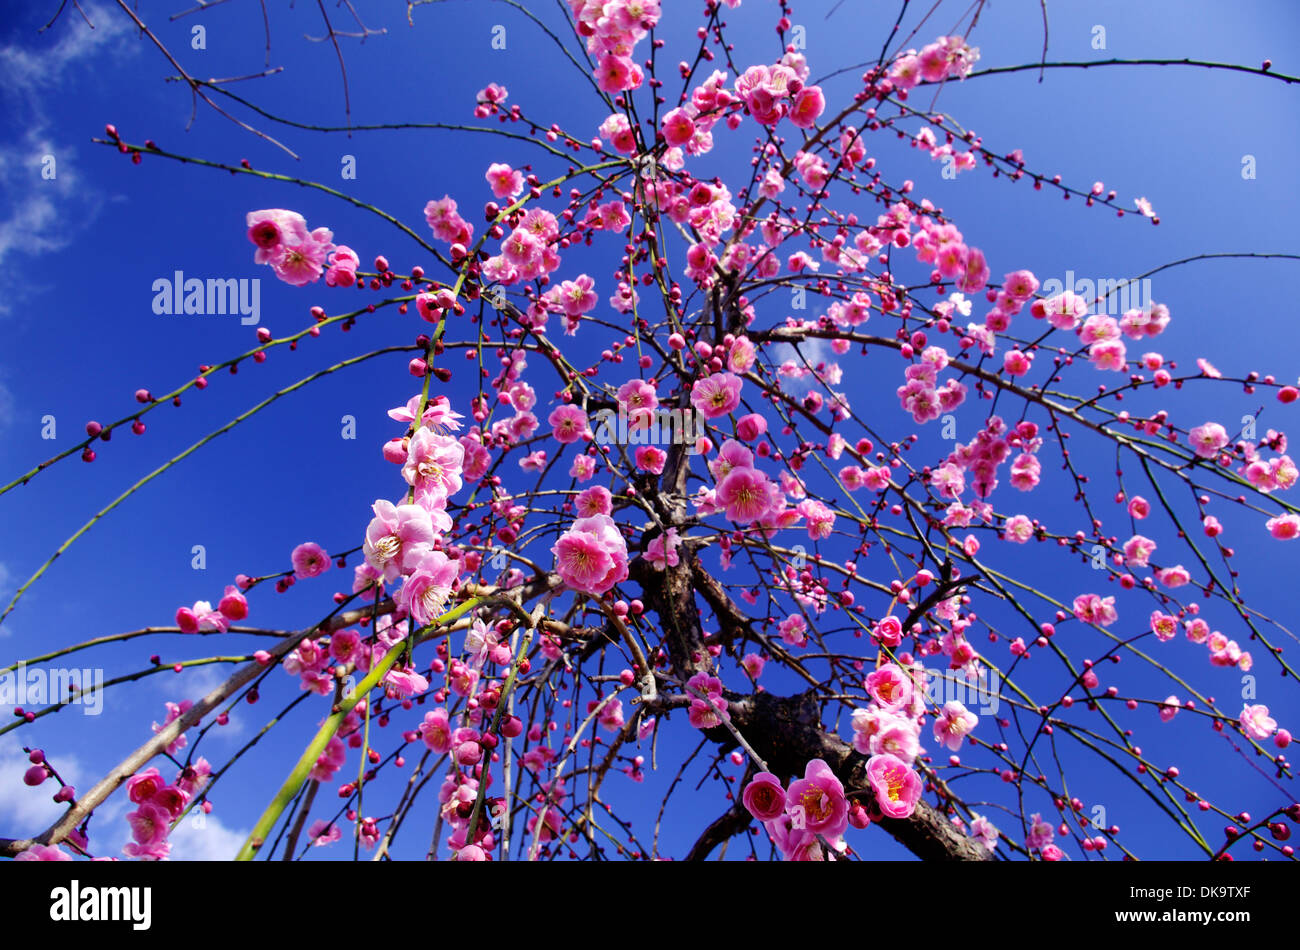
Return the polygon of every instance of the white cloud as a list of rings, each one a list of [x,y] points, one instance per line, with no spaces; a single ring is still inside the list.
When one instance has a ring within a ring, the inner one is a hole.
[[[772,358],[778,368],[784,361],[791,361],[801,369],[814,368],[820,363],[830,364],[837,358],[832,349],[828,339],[817,337],[810,337],[796,344],[782,343],[773,349]],[[785,390],[802,394],[812,389],[817,384],[810,374],[801,378],[780,376],[780,387]]]
[[[52,131],[52,114],[58,114],[57,90],[75,67],[86,66],[110,49],[115,56],[128,55],[137,47],[116,42],[132,30],[128,21],[113,10],[82,4],[95,28],[91,29],[71,6],[49,32],[0,47],[0,95],[15,124],[22,123],[23,135],[0,146],[0,191],[11,198],[0,217],[0,268],[12,267],[10,255],[21,254],[32,256],[60,251],[93,222],[105,201],[95,190],[84,187],[76,170],[77,150],[57,140]],[[9,312],[16,301],[11,293],[0,297],[0,316]],[[8,414],[4,399],[0,397],[0,418]]]
[[[76,151],[70,147],[55,145],[45,121],[29,126],[17,142],[0,147],[0,189],[16,197],[0,222],[0,267],[5,267],[11,254],[39,255],[59,251],[71,242],[80,229],[92,221],[102,206],[101,198],[83,194],[75,168]],[[51,162],[55,178],[42,178],[42,169]]]
[[[0,560],[0,611],[7,605],[13,593],[13,580],[12,573],[5,563]],[[6,625],[0,625],[0,640],[11,636],[13,631],[6,621]],[[0,403],[3,403],[3,395],[0,393]],[[6,665],[11,661],[6,659]],[[0,428],[4,424],[0,422]],[[0,389],[4,389],[1,384]]]
[[[13,421],[15,406],[15,401],[12,393],[1,379],[0,381],[0,429],[4,428]],[[3,565],[0,565],[0,594],[6,590],[7,576],[3,571]]]
[[[32,766],[20,743],[12,733],[0,739],[0,836],[15,838],[29,837],[42,831],[60,817],[68,806],[54,803],[51,798],[58,789],[57,783],[51,778],[38,787],[30,787],[23,783],[23,775]],[[78,760],[71,756],[61,755],[53,762],[63,780],[75,786],[82,780],[82,769]]]
[[[227,861],[233,859],[246,839],[249,832],[229,829],[214,814],[200,815],[196,809],[173,830],[169,839],[171,846],[170,858],[174,860],[197,861]]]
[[[54,803],[51,798],[59,786],[52,778],[36,788],[23,783],[23,775],[31,766],[27,753],[22,751],[22,742],[11,733],[0,739],[0,837],[25,838],[42,832],[66,812],[67,805]],[[129,804],[120,790],[96,809],[90,823],[90,853],[99,856],[120,856],[122,847],[129,836],[129,828],[123,817]],[[87,789],[102,776],[89,774],[81,761],[74,755],[59,753],[52,761],[62,779],[80,791]]]
[[[0,837],[28,837],[46,829],[63,814],[67,806],[55,804],[51,799],[58,786],[52,779],[37,788],[24,785],[23,775],[31,765],[18,740],[11,734],[0,739]],[[182,821],[171,834],[171,860],[231,860],[246,839],[249,832],[226,827],[216,815],[202,815],[197,809]],[[124,815],[133,806],[126,798],[124,789],[120,789],[96,809],[91,822],[90,847],[94,855],[121,858],[123,845],[130,839],[130,829]],[[60,754],[54,763],[63,779],[79,788],[94,783],[74,756]]]
[[[161,676],[152,678],[156,687],[168,700],[189,699],[196,702],[226,681],[234,668],[226,664],[214,664],[187,668],[178,676]],[[225,726],[213,725],[205,741],[223,738],[232,739],[244,732],[244,722],[237,709],[230,717]],[[212,637],[201,637],[202,644],[214,644],[218,638]],[[209,651],[217,652],[217,646],[208,646]]]
[[[30,44],[11,43],[0,48],[0,87],[8,93],[29,100],[59,85],[69,68],[90,58],[120,38],[133,32],[129,21],[117,11],[92,3],[81,5],[88,16],[84,20],[70,5],[50,30],[32,36]],[[122,44],[116,44],[119,52]]]

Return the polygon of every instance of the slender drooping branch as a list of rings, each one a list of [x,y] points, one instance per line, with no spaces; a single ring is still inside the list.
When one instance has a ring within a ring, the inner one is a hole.
[[[243,666],[184,713],[131,753],[85,794],[76,801],[61,818],[39,835],[24,839],[0,839],[0,856],[13,857],[35,844],[56,845],[63,841],[101,804],[124,782],[232,695],[265,671],[309,636],[344,628],[365,618],[391,611],[391,602],[375,606],[337,613],[318,624],[300,631],[282,640],[267,652],[271,659],[265,664],[254,661]]]

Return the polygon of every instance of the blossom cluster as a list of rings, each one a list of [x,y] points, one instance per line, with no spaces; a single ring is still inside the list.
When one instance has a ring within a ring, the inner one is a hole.
[[[185,812],[192,798],[207,783],[212,770],[206,759],[201,758],[183,768],[173,782],[167,784],[158,769],[152,767],[137,773],[126,781],[128,799],[138,807],[126,816],[133,839],[124,846],[123,851],[129,857],[147,860],[163,860],[170,854],[171,846],[168,839],[172,826]],[[212,805],[205,801],[201,807],[204,812],[210,811]]]
[[[853,815],[842,783],[823,759],[813,759],[806,764],[804,776],[791,782],[787,790],[778,777],[768,772],[758,772],[743,791],[742,802],[751,815],[760,820],[786,861],[818,861],[827,859],[823,839],[835,853],[842,853],[846,847],[843,836],[851,821],[859,828],[866,826],[866,813],[860,805],[853,807]]]
[[[304,218],[298,213],[282,209],[266,209],[247,213],[246,220],[248,238],[257,248],[254,257],[256,263],[270,265],[279,279],[293,286],[302,286],[319,280],[323,273],[329,286],[352,286],[355,282],[359,258],[353,250],[345,245],[334,245],[332,230],[322,227],[309,231]]]
[[[190,607],[182,607],[178,609],[175,618],[178,628],[184,633],[194,633],[212,631],[226,633],[231,623],[241,621],[248,616],[248,604],[244,595],[236,585],[227,585],[216,609],[207,601],[197,601]]]

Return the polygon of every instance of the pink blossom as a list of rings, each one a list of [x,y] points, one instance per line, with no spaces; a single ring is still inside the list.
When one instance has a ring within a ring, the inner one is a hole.
[[[1005,372],[1010,376],[1017,377],[1026,375],[1031,367],[1033,356],[1017,349],[1005,353],[1003,367]]]
[[[766,772],[758,772],[743,791],[742,801],[746,809],[757,819],[765,822],[775,819],[784,812],[786,804],[786,793],[778,778],[773,774]]]
[[[409,697],[416,697],[429,689],[429,679],[416,672],[414,667],[394,667],[382,677],[388,699],[405,699]]]
[[[635,461],[638,469],[653,474],[662,474],[668,455],[663,449],[656,446],[642,446],[637,448],[634,454]]]
[[[857,466],[845,466],[839,470],[838,477],[848,491],[853,491],[858,490],[865,485],[865,474],[864,470]]]
[[[584,518],[596,515],[609,515],[612,511],[612,496],[608,488],[597,485],[579,492],[575,498],[575,510],[579,517]]]
[[[1176,565],[1172,567],[1156,571],[1155,574],[1160,583],[1169,588],[1174,588],[1186,585],[1190,582],[1190,573],[1181,565]]]
[[[670,528],[664,533],[658,534],[647,544],[645,557],[657,570],[664,570],[668,567],[676,566],[680,561],[677,551],[680,541],[676,528]]]
[[[461,489],[463,483],[461,476],[466,451],[460,441],[451,435],[439,434],[427,428],[420,428],[410,439],[407,458],[402,469],[403,478],[415,489],[414,499],[417,504],[428,509],[444,508],[448,497]]]
[[[576,317],[593,309],[598,304],[598,295],[593,291],[594,282],[590,276],[583,274],[572,280],[564,280],[559,287],[559,297],[564,313],[570,317]]]
[[[609,516],[600,514],[578,519],[551,549],[556,556],[556,570],[569,588],[599,597],[628,577],[628,561],[626,544],[616,524]]]
[[[624,57],[607,54],[601,58],[596,73],[599,87],[602,91],[613,94],[635,88],[639,83],[637,77],[640,71],[632,61]]]
[[[494,196],[499,199],[518,196],[523,190],[523,177],[521,173],[512,169],[508,164],[494,163],[488,167],[485,177],[490,186]]]
[[[1073,603],[1073,611],[1076,618],[1082,621],[1107,626],[1115,622],[1117,618],[1117,612],[1114,607],[1114,596],[1102,598],[1098,595],[1090,593],[1077,596]]]
[[[176,785],[168,785],[158,790],[148,802],[154,805],[166,812],[171,820],[175,820],[180,817],[190,796],[185,790]]]
[[[1007,519],[1004,528],[1004,536],[1006,540],[1021,544],[1025,543],[1033,537],[1034,531],[1034,525],[1026,515],[1018,514]]]
[[[307,834],[313,846],[318,847],[326,846],[340,840],[342,832],[338,826],[319,818],[309,826]]]
[[[1155,542],[1141,535],[1135,535],[1124,544],[1123,548],[1126,564],[1130,567],[1147,567],[1150,555],[1157,547]]]
[[[449,715],[445,708],[441,707],[425,714],[424,720],[418,728],[424,743],[435,753],[444,754],[450,750],[451,730]]]
[[[826,105],[825,98],[820,87],[816,86],[807,86],[800,90],[796,96],[789,115],[790,120],[795,126],[805,129],[812,128],[824,110]]]
[[[890,485],[892,476],[890,467],[884,466],[876,466],[867,468],[864,479],[864,485],[874,491],[882,491]]]
[[[1264,740],[1270,737],[1277,729],[1277,721],[1269,715],[1269,711],[1267,705],[1245,705],[1239,719],[1239,723],[1244,733],[1255,740]]]
[[[716,458],[709,461],[708,466],[715,479],[721,482],[735,469],[753,467],[753,453],[748,447],[733,439],[728,439],[723,442]]]
[[[148,802],[167,784],[156,767],[151,767],[136,774],[127,780],[126,785],[128,798],[132,803],[141,804]]]
[[[729,372],[715,374],[696,380],[692,388],[690,399],[695,408],[708,419],[712,419],[729,414],[739,405],[743,379]]]
[[[791,782],[785,801],[786,810],[794,820],[793,828],[831,839],[838,838],[848,827],[848,805],[843,786],[823,759],[813,759],[807,764],[803,778]]]
[[[303,286],[317,280],[322,276],[327,258],[335,249],[332,239],[332,234],[327,228],[318,228],[308,234],[305,240],[293,245],[282,245],[278,252],[269,262],[279,279],[294,286]]]
[[[1150,628],[1157,638],[1162,641],[1171,640],[1177,633],[1177,618],[1155,610],[1150,616]]]
[[[634,379],[622,384],[617,393],[618,402],[626,410],[630,429],[636,429],[650,422],[652,411],[658,407],[659,401],[653,385],[641,379]]]
[[[1090,347],[1088,357],[1095,367],[1100,370],[1122,371],[1126,369],[1126,348],[1123,342],[1119,340],[1108,340],[1095,343]]]
[[[613,113],[601,124],[599,130],[601,138],[609,142],[616,152],[625,155],[632,155],[637,149],[636,137],[626,117],[617,113]]]
[[[672,146],[686,145],[694,136],[696,131],[695,124],[689,112],[683,108],[679,107],[671,110],[664,115],[661,126],[665,140]]]
[[[896,60],[890,70],[889,77],[897,88],[903,90],[909,90],[919,83],[921,79],[920,64],[918,57],[914,54],[907,54]]]
[[[611,732],[620,732],[625,722],[623,706],[621,701],[615,698],[611,698],[606,701],[599,714],[598,721],[601,727]],[[593,701],[593,709],[600,701]]]
[[[1042,316],[1046,317],[1054,328],[1072,331],[1079,323],[1088,308],[1087,301],[1070,291],[1064,292],[1041,303]],[[1039,317],[1037,301],[1031,309],[1031,314]]]
[[[569,471],[570,476],[581,482],[589,481],[594,475],[597,462],[591,455],[580,454],[575,456]]]
[[[978,841],[987,851],[993,851],[997,846],[999,839],[999,831],[989,820],[982,816],[975,815],[971,824],[971,837]]]
[[[329,782],[346,761],[346,750],[342,741],[338,736],[334,736],[330,740],[325,749],[318,758],[309,774],[311,778],[321,782]]]
[[[352,658],[360,644],[361,638],[357,630],[341,630],[330,634],[329,655],[335,659],[345,663]]]
[[[1214,458],[1223,447],[1227,445],[1229,437],[1223,426],[1217,423],[1210,422],[1193,428],[1189,432],[1189,440],[1196,454],[1202,458]]]
[[[960,701],[952,700],[945,704],[933,727],[935,739],[953,752],[959,750],[965,737],[978,725],[978,716],[971,712]]]
[[[770,510],[771,502],[768,478],[755,468],[735,468],[719,484],[717,490],[717,502],[725,508],[728,519],[741,524],[752,523]]]
[[[741,417],[737,422],[736,437],[744,442],[754,442],[767,431],[767,421],[761,414],[751,413]]]
[[[692,676],[687,682],[687,693],[691,698],[690,706],[688,710],[688,720],[693,727],[704,730],[720,726],[724,720],[730,720],[730,712],[727,700],[722,696],[722,685],[720,680],[703,672],[699,672]]]
[[[879,728],[869,739],[867,751],[871,754],[890,754],[910,765],[921,751],[919,743],[919,725],[917,721],[894,716],[883,720]]]
[[[48,846],[40,844],[34,844],[16,856],[14,861],[73,861],[72,857],[57,846]]]
[[[1025,846],[1032,850],[1042,850],[1050,846],[1053,839],[1053,828],[1051,824],[1043,820],[1040,813],[1034,813],[1031,817],[1029,832],[1025,841]]]
[[[734,373],[741,374],[746,373],[755,363],[757,350],[752,341],[747,337],[742,336],[737,338],[730,348],[726,362],[727,369]]]
[[[803,617],[797,614],[792,614],[780,622],[778,628],[784,642],[792,646],[802,647],[808,643],[807,630],[807,624]]]
[[[1176,696],[1171,695],[1159,706],[1158,715],[1162,722],[1169,722],[1175,717],[1179,710],[1181,705]]]
[[[1021,302],[1028,301],[1038,289],[1039,283],[1033,273],[1027,270],[1019,270],[1005,275],[1003,287],[1005,292],[1014,299]]]
[[[472,237],[473,227],[458,214],[456,201],[445,195],[443,199],[427,202],[424,210],[426,219],[436,238],[447,243],[468,243]]]
[[[508,89],[495,83],[489,83],[489,85],[477,93],[476,98],[476,102],[480,104],[491,105],[499,105],[504,102],[508,95]]]
[[[311,542],[307,542],[297,546],[291,553],[291,560],[294,566],[294,576],[300,579],[312,578],[318,576],[330,567],[330,557],[320,545]]]
[[[851,727],[854,732],[853,742],[855,749],[864,754],[871,754],[871,742],[877,734],[896,718],[890,713],[884,711],[873,704],[870,709],[862,708],[856,708],[853,712],[851,718]]]
[[[872,640],[891,649],[900,645],[902,638],[902,628],[901,623],[897,617],[890,615],[883,618],[872,628],[871,634]]]
[[[248,607],[247,600],[235,585],[229,585],[225,588],[223,596],[218,605],[218,611],[228,620],[234,622],[245,619],[248,614]]]
[[[798,505],[797,510],[806,520],[809,536],[814,540],[821,540],[830,537],[836,517],[834,513],[823,503],[814,499],[806,499]]]
[[[423,627],[432,623],[445,612],[461,567],[461,561],[450,559],[441,551],[431,550],[418,561],[398,592],[396,599],[399,606],[406,611],[417,626]]]
[[[285,248],[302,243],[308,239],[308,232],[304,218],[295,212],[279,209],[268,209],[246,213],[246,222],[249,240],[256,245],[255,262],[259,264],[268,264],[282,255]]]
[[[163,724],[152,723],[152,729],[155,735],[160,733],[168,726],[186,714],[193,706],[193,700],[184,700],[179,703],[165,702],[168,713]],[[186,737],[182,731],[166,748],[167,753],[174,755],[189,744]]]
[[[366,562],[382,573],[385,580],[391,582],[405,572],[409,572],[431,548],[435,533],[430,511],[418,505],[406,504],[396,506],[382,498],[372,505],[375,516],[367,528],[363,549]],[[447,521],[443,530],[451,528],[450,519],[440,512]]]
[[[436,434],[445,434],[461,430],[461,421],[464,417],[452,409],[446,396],[431,397],[427,402],[421,421],[422,426],[431,430]],[[409,423],[414,422],[422,397],[417,394],[411,398],[405,406],[388,410],[388,415],[396,421]]]
[[[170,817],[161,807],[145,802],[137,810],[126,815],[131,829],[133,841],[123,849],[129,856],[150,859],[160,859],[166,856],[166,839],[170,829]]]
[[[877,802],[883,814],[892,818],[907,818],[912,814],[921,795],[922,784],[918,775],[902,760],[890,754],[881,754],[870,757],[866,769],[868,781],[874,791]]]
[[[218,610],[214,610],[208,601],[198,601],[190,608],[180,607],[175,616],[176,623],[182,633],[196,633],[202,631],[214,631],[224,632],[228,629],[229,623],[227,615]]]
[[[826,856],[817,836],[806,830],[794,827],[796,821],[794,815],[787,812],[781,814],[776,819],[764,823],[765,828],[781,853],[783,860],[790,861],[824,861]],[[799,810],[799,822],[803,823],[802,810]]]
[[[908,705],[912,698],[912,685],[910,679],[899,666],[893,663],[887,663],[866,676],[864,685],[868,693],[880,708],[886,711],[895,711]]]
[[[326,285],[331,286],[352,287],[356,282],[356,270],[360,262],[355,252],[349,247],[340,245],[336,247],[329,257],[328,266],[325,275]]]
[[[1287,540],[1300,537],[1300,515],[1292,514],[1286,514],[1269,519],[1266,523],[1266,528],[1274,539]]]
[[[548,422],[552,427],[554,437],[563,444],[569,444],[579,440],[589,433],[589,423],[586,413],[579,407],[570,404],[557,407],[548,418]]]

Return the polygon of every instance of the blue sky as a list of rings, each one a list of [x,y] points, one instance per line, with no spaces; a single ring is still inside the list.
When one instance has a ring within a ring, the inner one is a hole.
[[[370,299],[359,292],[291,289],[254,264],[242,221],[248,209],[289,206],[358,251],[365,268],[382,252],[399,272],[428,261],[417,246],[376,219],[323,193],[147,158],[139,167],[91,140],[113,121],[125,139],[322,182],[380,206],[424,235],[423,203],[449,192],[479,229],[487,164],[535,162],[539,176],[556,171],[525,144],[434,130],[328,134],[279,127],[231,108],[295,149],[296,161],[201,104],[192,124],[189,98],[157,51],[106,4],[90,5],[93,33],[70,11],[44,35],[36,31],[56,5],[5,3],[0,29],[0,262],[12,276],[0,305],[0,481],[79,441],[86,419],[114,420],[134,410],[134,390],[169,391],[198,370],[254,346],[254,330],[230,316],[157,316],[150,307],[157,277],[262,277],[261,323],[278,336],[307,325],[309,306]],[[890,181],[913,180],[988,256],[995,276],[1023,266],[1044,277],[1129,277],[1201,252],[1295,252],[1295,88],[1257,76],[1177,67],[1110,67],[982,77],[944,87],[940,106],[1001,154],[1020,147],[1030,168],[1085,189],[1099,179],[1127,207],[1144,195],[1160,214],[1161,226],[974,171],[945,181],[938,165],[890,138],[867,143]],[[282,571],[295,544],[314,539],[333,552],[358,544],[374,498],[395,496],[402,485],[378,448],[397,431],[384,413],[414,393],[404,354],[394,354],[326,378],[224,435],[130,499],[60,558],[0,628],[0,659],[8,661],[92,637],[170,621],[178,605],[216,598],[235,574]],[[399,10],[366,22],[388,33],[344,42],[353,120],[471,122],[474,92],[495,80],[529,116],[589,138],[607,113],[548,38],[506,4],[451,2],[417,8],[412,30]],[[0,499],[0,589],[8,595],[90,516],[137,479],[272,391],[363,349],[412,342],[419,322],[389,310],[224,377],[147,417],[146,435],[118,432],[91,467],[72,458]],[[1291,47],[1300,10],[1284,1],[1235,7],[1174,1],[1050,5],[1050,60],[1189,57],[1300,72]],[[1174,316],[1158,348],[1187,367],[1204,355],[1229,376],[1256,370],[1293,382],[1300,371],[1300,337],[1291,332],[1287,287],[1297,261],[1230,259],[1194,263],[1155,275],[1152,293]],[[167,701],[200,695],[220,677],[208,669],[156,676],[111,695],[101,718],[70,709],[0,738],[0,835],[35,832],[53,810],[42,793],[16,786],[18,742],[40,744],[85,787],[145,737]],[[346,125],[337,61],[308,3],[271,13],[273,77],[231,86],[272,112],[319,125]],[[308,701],[214,791],[215,814],[177,848],[177,855],[229,855],[302,748],[324,707]],[[237,2],[167,23],[185,4],[151,2],[141,14],[194,75],[238,76],[266,68],[256,5]],[[1145,752],[1195,774],[1194,787],[1235,810],[1269,811],[1284,796],[1187,716],[1159,729],[1146,709],[1133,715]],[[875,56],[897,10],[853,1],[797,4],[813,76]],[[1295,550],[1264,538],[1260,519],[1219,506],[1252,607],[1292,626]],[[1193,857],[1131,789],[1063,750],[1082,798],[1101,805],[1142,857]],[[973,37],[984,67],[1037,61],[1044,37],[1036,4],[988,6]],[[1258,426],[1286,428],[1288,413],[1267,395],[1246,396],[1228,385],[1189,384],[1176,401],[1182,424],[1236,420],[1264,405]],[[281,594],[258,590],[250,623],[297,629],[324,613],[349,569]],[[726,803],[696,767],[669,807],[661,851],[680,855]],[[772,3],[749,0],[729,17],[739,62],[771,62],[779,56]],[[1202,649],[1181,639],[1163,647],[1162,662],[1235,711],[1241,675],[1208,667]],[[1038,551],[997,545],[998,562],[1067,601],[1091,581],[1077,564],[1046,566]],[[154,651],[171,663],[216,646],[154,636],[87,655],[113,675],[143,666]],[[204,741],[213,763],[240,746],[298,689],[290,676],[274,677],[277,691]],[[895,413],[899,367],[878,357],[847,388],[856,410]],[[1045,484],[1026,511],[1074,527],[1065,480],[1045,461]],[[673,777],[671,768],[639,785],[611,779],[611,800],[644,817]],[[1300,703],[1274,670],[1259,663],[1259,699],[1294,730]],[[687,55],[699,4],[662,29],[667,64]],[[752,122],[700,167],[734,168],[747,161]],[[618,242],[591,251],[573,267],[597,276],[604,300]],[[126,830],[116,797],[91,825],[115,851]],[[1125,663],[1112,681],[1155,699],[1171,691]],[[660,764],[698,740],[678,716],[660,743]],[[849,839],[867,857],[907,856],[874,830]],[[916,47],[947,31],[966,4],[951,4],[916,34]],[[1006,797],[997,780],[977,778],[963,786],[971,799]],[[416,820],[398,855],[423,856],[428,826]],[[1107,459],[1093,460],[1102,502],[1115,490]],[[973,436],[979,405],[957,412],[962,440]],[[826,85],[832,102],[852,90],[853,72]],[[578,354],[597,354],[606,341],[593,334],[577,339]],[[1068,649],[1078,659],[1099,648],[1081,633]],[[1228,631],[1233,618],[1216,605],[1205,615]],[[190,49],[192,26],[205,26],[206,50]],[[449,389],[454,403],[471,381],[463,371]],[[191,568],[194,545],[205,547],[206,571]],[[340,180],[345,156],[355,158],[356,180]],[[43,417],[54,416],[57,438],[42,440]],[[344,416],[356,418],[356,439],[341,438]],[[492,49],[494,26],[505,26],[506,49]],[[46,155],[57,162],[53,181],[40,177]],[[256,648],[234,640],[216,645],[226,653]],[[1158,408],[1166,399],[1133,400],[1127,408]],[[1092,388],[1098,375],[1087,370],[1072,378]],[[1105,27],[1105,50],[1092,48],[1097,26]],[[936,433],[917,450],[943,450]],[[796,688],[775,676],[768,689]]]

